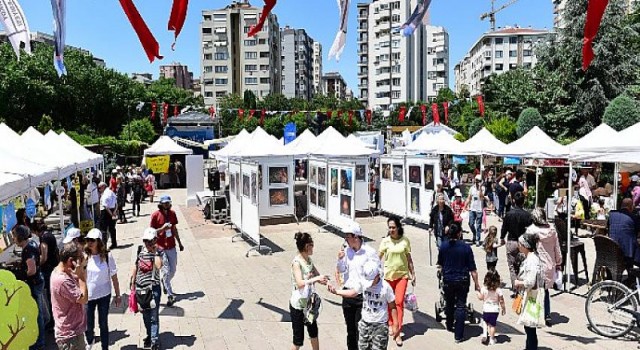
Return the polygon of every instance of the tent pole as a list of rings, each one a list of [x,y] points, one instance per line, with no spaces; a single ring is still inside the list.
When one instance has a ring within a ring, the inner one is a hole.
[[[567,201],[567,214],[567,253],[566,257],[567,261],[563,263],[565,266],[564,273],[567,279],[564,285],[564,289],[566,293],[567,289],[567,285],[570,281],[570,274],[571,254],[571,219],[572,215],[571,210],[571,203],[573,195],[572,191],[573,187],[573,180],[572,176],[573,172],[573,163],[569,162],[568,186]]]
[[[536,182],[535,187],[536,185],[535,197],[535,201],[534,208],[537,208],[538,206],[539,187],[539,172],[538,174],[539,168],[540,167],[536,166]]]
[[[614,163],[614,177],[613,196],[613,209],[617,211],[618,205],[617,201],[618,199],[618,190],[619,182],[618,177],[620,172],[619,163],[615,162],[617,163]]]

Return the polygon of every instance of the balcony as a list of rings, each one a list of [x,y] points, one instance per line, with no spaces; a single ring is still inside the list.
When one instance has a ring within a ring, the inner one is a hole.
[[[362,59],[358,61],[358,65],[368,65],[368,60],[366,59]]]
[[[368,30],[368,25],[361,25],[358,27],[358,31],[360,32],[363,32]]]

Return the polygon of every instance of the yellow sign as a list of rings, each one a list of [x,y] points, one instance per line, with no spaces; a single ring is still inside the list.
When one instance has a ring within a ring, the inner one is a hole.
[[[148,169],[153,171],[154,174],[164,173],[168,173],[170,157],[169,155],[164,155],[161,156],[146,157],[146,164]]]
[[[90,230],[94,228],[94,224],[93,220],[83,220],[79,222],[80,226],[80,229],[83,234],[85,234]]]

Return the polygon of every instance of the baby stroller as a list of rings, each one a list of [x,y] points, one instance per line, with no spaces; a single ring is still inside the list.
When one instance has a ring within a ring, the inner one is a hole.
[[[440,292],[440,299],[435,304],[435,318],[436,322],[441,322],[445,317],[446,319],[445,313],[446,303],[445,294],[443,288],[443,277],[440,268],[437,272],[438,283],[438,287]],[[468,303],[467,308],[467,319],[469,323],[473,324],[477,323],[474,310],[471,303]]]

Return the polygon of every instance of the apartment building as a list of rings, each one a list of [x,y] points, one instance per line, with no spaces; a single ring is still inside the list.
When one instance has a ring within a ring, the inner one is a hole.
[[[565,10],[568,0],[551,0],[554,6],[554,28],[559,29],[563,29],[566,25],[567,20],[565,17]],[[640,0],[623,0],[628,14],[637,9],[638,5],[640,5]]]
[[[318,41],[314,41],[313,46],[313,84],[314,94],[322,94],[322,84],[323,66],[322,53],[323,55],[322,46]]]
[[[322,76],[323,94],[330,96],[336,96],[334,97],[340,100],[343,100],[347,98],[347,87],[346,82],[339,72],[329,72]]]
[[[454,68],[455,84],[455,92],[459,92],[464,84],[472,96],[480,94],[484,78],[492,74],[500,74],[510,70],[518,68],[531,69],[537,62],[534,49],[537,43],[549,41],[554,33],[546,29],[542,30],[537,29],[513,27],[507,27],[483,34],[474,44],[466,55]]]
[[[399,30],[400,27],[409,16],[417,4],[419,0],[372,0],[370,3],[357,3],[358,84],[359,98],[368,108],[386,110],[401,102],[422,100],[427,101],[435,99],[440,89],[449,86],[449,38],[446,28],[428,25],[419,26],[411,37],[403,37]]]
[[[146,86],[150,85],[153,81],[153,78],[151,73],[131,73],[130,78],[131,76],[131,79],[140,83]]]
[[[314,40],[308,35],[304,29],[294,29],[287,26],[280,31],[281,44],[282,80],[282,93],[288,98],[301,98],[310,101],[314,94]]]
[[[282,89],[281,76],[281,45],[279,25],[276,14],[270,14],[261,32],[252,38],[247,35],[251,27],[256,24],[262,9],[252,6],[247,2],[234,2],[224,8],[217,10],[206,10],[202,11],[201,34],[201,89],[206,105],[216,105],[219,98],[229,94],[243,94],[245,90],[251,90],[259,99],[274,93],[281,93]]]
[[[160,77],[167,79],[174,79],[175,83],[175,86],[186,90],[191,90],[193,86],[193,73],[189,71],[187,66],[176,62],[166,65],[161,65],[159,69],[160,71]]]

